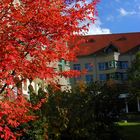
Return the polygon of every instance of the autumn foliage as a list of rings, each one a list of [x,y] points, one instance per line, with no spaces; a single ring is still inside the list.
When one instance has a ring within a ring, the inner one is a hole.
[[[54,70],[54,64],[62,59],[69,61],[73,61],[75,58],[75,51],[77,51],[77,47],[70,47],[66,44],[70,39],[74,39],[78,35],[82,34],[88,30],[88,23],[83,21],[87,20],[90,22],[94,22],[95,7],[98,0],[94,0],[93,2],[89,3],[84,0],[2,0],[0,3],[0,91],[2,98],[4,98],[12,94],[15,94],[13,89],[21,83],[27,79],[32,80],[39,78],[47,81],[48,82],[52,81],[53,78],[61,74],[67,75],[64,73],[60,73]],[[6,140],[11,139],[15,139],[16,135],[12,133],[11,127],[17,127],[23,123],[32,120],[32,117],[28,113],[29,110],[28,101],[25,101],[23,97],[21,97],[20,100],[17,98],[13,100],[2,100],[0,103],[1,112],[0,110],[0,137]],[[22,92],[20,89],[16,92],[21,96]],[[5,120],[2,120],[4,116]]]
[[[0,134],[1,138],[4,138],[6,140],[12,139],[16,139],[17,136],[21,135],[21,133],[20,131],[16,131],[14,134],[11,129],[13,129],[19,127],[21,123],[22,124],[28,122],[30,120],[36,119],[35,118],[35,116],[28,115],[29,111],[30,108],[31,110],[31,106],[24,98],[20,97],[19,97],[13,101],[8,101],[10,100],[6,99],[5,100],[0,102],[1,109],[0,116]]]

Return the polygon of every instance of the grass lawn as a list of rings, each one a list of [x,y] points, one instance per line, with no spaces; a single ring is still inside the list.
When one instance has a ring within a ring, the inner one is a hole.
[[[140,122],[119,122],[118,125],[119,123],[120,133],[123,137],[123,140],[140,140]]]

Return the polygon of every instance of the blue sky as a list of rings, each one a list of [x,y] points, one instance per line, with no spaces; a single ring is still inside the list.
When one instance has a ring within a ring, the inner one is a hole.
[[[117,33],[135,32],[140,32],[140,0],[100,0],[100,2],[97,7],[98,11],[98,16],[95,25],[91,25],[90,28],[89,34],[100,34]]]

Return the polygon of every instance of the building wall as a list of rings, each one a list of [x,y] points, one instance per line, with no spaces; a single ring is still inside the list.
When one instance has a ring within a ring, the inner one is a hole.
[[[78,61],[74,63],[71,63],[71,69],[74,69],[74,65],[76,64],[80,64],[81,66],[81,70],[85,69],[85,65],[86,63],[90,63],[93,64],[93,70],[89,72],[85,73],[87,74],[85,75],[82,75],[80,79],[77,80],[76,78],[71,79],[71,84],[73,85],[77,82],[81,80],[85,82],[86,82],[86,75],[90,74],[91,75],[93,75],[93,81],[101,81],[100,78],[100,74],[110,75],[111,74],[115,73],[115,77],[116,77],[116,73],[122,75],[122,76],[125,75],[126,72],[128,68],[121,68],[118,66],[118,62],[119,63],[125,62],[128,63],[128,67],[131,67],[131,64],[133,60],[135,57],[136,52],[134,53],[128,52],[130,53],[121,54],[118,52],[107,53],[103,52],[101,52],[88,56],[78,57]],[[114,67],[106,69],[107,70],[100,70],[99,67],[99,63],[105,63],[103,62],[112,63],[110,62],[114,63]],[[124,80],[120,80],[114,79],[115,81],[120,82]],[[125,80],[127,80],[126,78]]]
[[[40,87],[44,88],[44,89],[48,86],[48,82],[46,82],[42,80],[37,78],[38,79],[34,79],[31,83],[27,78],[23,83],[22,81],[22,91],[25,97],[26,96],[28,99],[29,97],[29,85],[31,85],[35,93],[37,94]],[[70,90],[71,88],[70,82],[69,78],[65,78],[64,76],[57,76],[52,79],[51,80],[50,78],[51,82],[53,82],[60,86],[60,88],[62,91],[66,90]],[[69,63],[64,61],[63,59],[62,61],[54,63],[49,64],[49,66],[54,67],[55,71],[65,71],[70,70],[70,65]]]
[[[71,89],[70,80],[69,78],[65,78],[64,76],[58,76],[57,78],[56,76],[56,81],[58,81],[58,83],[61,87],[62,92],[63,91],[66,90],[70,90]],[[66,61],[62,60],[62,61],[58,63],[57,70],[60,71],[66,71],[70,70],[70,63]],[[61,69],[60,67],[61,65]]]

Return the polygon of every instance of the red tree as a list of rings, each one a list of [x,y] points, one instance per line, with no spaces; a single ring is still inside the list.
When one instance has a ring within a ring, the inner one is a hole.
[[[94,22],[95,7],[98,0],[88,3],[84,0],[2,0],[0,3],[0,68],[0,91],[1,95],[8,95],[13,93],[13,88],[16,87],[20,83],[27,79],[34,80],[32,79],[39,78],[47,81],[61,74],[67,75],[70,72],[66,72],[60,73],[56,72],[51,64],[59,61],[62,59],[66,60],[71,61],[75,59],[75,53],[76,47],[72,48],[66,45],[69,40],[75,38],[75,36],[80,35],[88,29],[88,24],[84,24],[84,20],[86,20]],[[0,111],[0,136],[6,139],[10,139],[11,127],[17,127],[17,122],[19,125],[32,119],[33,118],[27,115],[28,111],[27,102],[20,97],[20,103],[18,98],[13,101],[5,100],[1,101],[0,107],[5,111]],[[13,108],[21,109],[20,113],[23,118],[17,116],[16,109]],[[15,138],[15,134],[12,134],[11,140]],[[6,121],[1,120],[6,117]],[[82,25],[79,24],[82,22]],[[20,90],[17,92],[21,92]],[[13,119],[16,118],[17,120]]]

